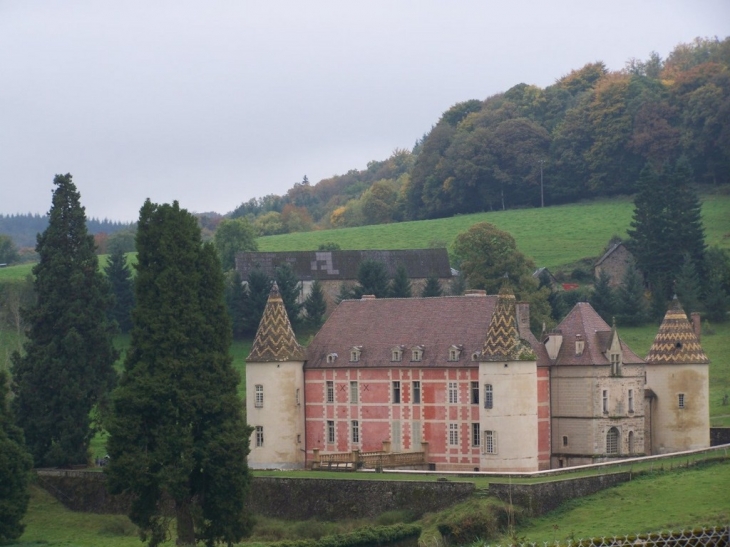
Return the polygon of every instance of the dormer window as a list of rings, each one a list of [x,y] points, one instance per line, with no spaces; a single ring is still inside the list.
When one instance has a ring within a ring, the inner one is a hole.
[[[475,351],[477,352],[472,353],[471,357],[471,361],[478,361],[481,354],[479,351]]]
[[[419,362],[422,361],[423,353],[424,349],[423,346],[414,346],[411,350],[411,361],[415,362]]]
[[[350,353],[350,362],[359,362],[362,348],[361,346],[355,346],[351,348]]]
[[[403,351],[402,347],[398,346],[397,346],[391,349],[391,362],[398,362],[402,361]]]
[[[581,334],[577,334],[576,336],[575,347],[575,354],[576,356],[580,356],[583,354],[585,342]]]
[[[461,352],[461,347],[454,345],[452,345],[449,349],[448,357],[448,361],[451,362],[455,362],[459,361]]]
[[[328,364],[331,364],[335,362],[338,356],[338,354],[336,353],[330,353],[326,355],[326,360]]]
[[[614,377],[620,375],[621,355],[620,353],[615,352],[610,354],[611,368],[611,373]]]

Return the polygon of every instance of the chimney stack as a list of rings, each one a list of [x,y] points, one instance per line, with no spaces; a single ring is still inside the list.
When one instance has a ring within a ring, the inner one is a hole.
[[[701,320],[699,312],[691,312],[691,320],[694,333],[696,335],[698,342],[700,342],[701,334]]]

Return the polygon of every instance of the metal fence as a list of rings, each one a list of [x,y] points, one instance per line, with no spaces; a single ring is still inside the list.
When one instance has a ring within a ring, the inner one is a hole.
[[[687,530],[628,535],[624,536],[607,536],[576,540],[570,539],[562,541],[542,542],[509,543],[494,545],[490,547],[630,547],[725,547],[730,545],[730,526],[699,528]]]

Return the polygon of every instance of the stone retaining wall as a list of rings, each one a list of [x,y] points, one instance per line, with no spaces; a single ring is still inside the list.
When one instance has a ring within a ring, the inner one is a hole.
[[[710,442],[711,446],[717,446],[725,444],[730,444],[730,427],[710,427]]]

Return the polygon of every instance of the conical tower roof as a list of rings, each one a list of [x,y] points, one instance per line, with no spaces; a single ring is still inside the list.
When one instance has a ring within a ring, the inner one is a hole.
[[[646,358],[647,364],[706,364],[710,362],[703,349],[683,309],[675,296],[667,312]]]
[[[482,358],[486,361],[500,361],[535,360],[536,356],[529,343],[520,338],[517,327],[516,312],[516,298],[508,289],[502,288],[498,297],[498,301],[490,322],[482,352]]]
[[[247,362],[270,362],[305,361],[305,352],[296,339],[276,282],[274,282],[271,289],[263,315],[254,340],[251,352],[247,358]]]

